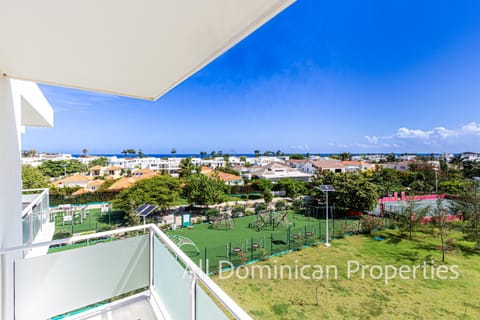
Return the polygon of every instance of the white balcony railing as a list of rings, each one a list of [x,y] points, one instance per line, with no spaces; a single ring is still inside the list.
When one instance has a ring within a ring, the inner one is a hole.
[[[110,302],[115,299],[128,297],[143,292],[160,312],[156,319],[226,319],[230,318],[243,319],[251,319],[246,313],[155,225],[150,224],[94,234],[12,248],[2,251],[0,255],[7,255],[44,246],[82,243],[86,246],[27,259],[19,258],[14,262],[15,275],[14,280],[15,295],[14,300],[15,320],[47,319],[76,310],[86,310],[94,304]],[[120,236],[125,239],[112,240]],[[93,242],[100,239],[106,242]]]
[[[32,243],[37,235],[43,228],[45,224],[49,222],[49,188],[44,189],[32,189],[22,190],[22,206],[23,204],[22,213],[23,237],[23,244],[28,245]]]

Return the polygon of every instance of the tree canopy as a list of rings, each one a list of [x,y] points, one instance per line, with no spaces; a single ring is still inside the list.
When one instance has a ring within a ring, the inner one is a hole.
[[[46,160],[37,168],[45,175],[51,177],[59,177],[65,174],[65,173],[69,174],[74,173],[85,172],[87,167],[83,164],[77,160],[64,160],[58,161]]]
[[[195,203],[201,205],[211,205],[224,202],[226,199],[226,195],[229,193],[230,189],[224,182],[214,176],[210,177],[200,174],[193,174],[185,180],[184,194],[190,202]]]
[[[101,157],[96,159],[95,159],[91,161],[90,162],[88,166],[91,167],[98,165],[104,167],[108,165],[108,159],[105,157]]]
[[[160,175],[148,179],[144,179],[137,182],[130,188],[124,190],[117,195],[113,201],[113,206],[124,211],[127,214],[126,217],[127,222],[131,225],[138,223],[134,210],[140,205],[145,204],[157,205],[162,211],[173,205],[178,201],[181,191],[179,180],[168,175]]]
[[[22,188],[25,189],[29,189],[44,188],[48,187],[47,177],[45,177],[39,169],[28,165],[23,165],[22,168]]]
[[[313,183],[314,188],[320,185],[329,184],[335,188],[335,192],[330,192],[329,197],[338,210],[370,211],[375,207],[378,197],[378,189],[376,185],[367,180],[364,176],[354,173],[338,173],[336,174],[329,171],[325,171],[318,175],[317,176]],[[315,188],[314,194],[323,197],[323,193]]]

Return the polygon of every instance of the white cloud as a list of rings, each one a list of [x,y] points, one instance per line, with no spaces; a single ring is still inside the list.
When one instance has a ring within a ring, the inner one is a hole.
[[[365,136],[365,137],[368,141],[369,143],[373,144],[377,144],[378,142],[378,138],[375,136]]]
[[[456,131],[447,129],[444,127],[437,127],[435,128],[434,129],[436,134],[440,136],[441,138],[445,139],[458,136],[458,134]]]
[[[471,122],[468,124],[463,126],[462,129],[463,132],[469,134],[480,134],[480,124],[478,124],[475,122]]]
[[[397,134],[395,135],[399,138],[406,139],[416,138],[421,139],[428,139],[434,132],[433,130],[425,131],[418,129],[410,129],[402,127],[397,130]]]

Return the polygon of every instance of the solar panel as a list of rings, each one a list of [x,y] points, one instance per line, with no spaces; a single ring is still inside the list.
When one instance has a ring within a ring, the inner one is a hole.
[[[333,186],[331,185],[320,185],[319,187],[321,191],[326,192],[334,192],[335,190]]]
[[[142,217],[145,217],[151,214],[156,208],[156,206],[154,205],[145,205],[145,207],[142,211],[138,212],[137,210],[138,215]]]
[[[135,211],[139,214],[147,207],[149,206],[145,204],[142,204],[142,205],[138,207]]]

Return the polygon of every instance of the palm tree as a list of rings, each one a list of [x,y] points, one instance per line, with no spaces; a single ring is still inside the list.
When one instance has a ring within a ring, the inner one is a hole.
[[[142,149],[139,149],[138,152],[138,156],[139,158],[143,158],[144,156],[144,152],[143,154]]]
[[[124,150],[120,152],[125,155],[123,156],[126,157],[128,153],[128,152],[125,148]]]
[[[201,151],[200,154],[201,158],[204,158],[206,156],[207,152],[203,151]]]
[[[177,152],[175,148],[174,147],[171,151],[171,153],[174,157]]]
[[[450,159],[449,163],[453,165],[459,170],[462,168],[463,164],[463,162],[467,159],[461,155],[463,154],[456,154]]]
[[[187,158],[182,159],[179,166],[180,166],[179,175],[181,177],[187,177],[193,174],[195,170],[195,166],[192,161],[191,157]]]
[[[259,157],[260,155],[260,150],[254,150],[255,157]]]
[[[352,155],[348,152],[342,152],[344,153],[340,153],[339,156],[341,161],[345,161],[350,160],[352,159]]]
[[[277,157],[281,156],[282,155],[282,151],[281,150],[277,150],[275,154]]]
[[[82,151],[82,157],[86,157],[88,153],[88,149],[84,148]]]
[[[211,153],[210,151],[210,155],[212,158],[216,158],[214,157],[218,154],[217,153],[214,149]]]

